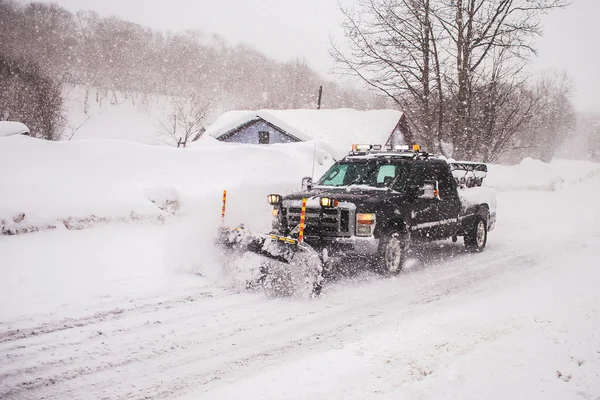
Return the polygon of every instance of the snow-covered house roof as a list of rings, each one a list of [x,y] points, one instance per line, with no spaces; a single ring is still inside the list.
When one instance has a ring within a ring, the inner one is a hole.
[[[10,121],[0,121],[0,137],[6,136],[19,135],[28,135],[30,132],[29,128],[24,124],[20,122]]]
[[[395,130],[399,128],[403,115],[401,111],[388,109],[380,110],[359,111],[352,109],[324,109],[320,110],[306,109],[286,110],[230,111],[223,114],[207,129],[206,134],[218,139],[229,136],[245,125],[261,119],[277,127],[291,137],[301,141],[318,140],[332,147],[336,152],[335,156],[348,153],[353,143],[368,143],[385,144]]]

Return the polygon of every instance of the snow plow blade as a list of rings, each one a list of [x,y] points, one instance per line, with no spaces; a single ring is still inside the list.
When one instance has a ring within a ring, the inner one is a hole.
[[[323,280],[322,275],[323,266],[319,255],[312,247],[293,238],[270,234],[258,234],[248,231],[241,226],[236,228],[220,228],[217,239],[217,243],[220,247],[231,251],[232,256],[243,254],[249,252],[264,256],[267,260],[259,267],[259,276],[255,279],[246,281],[246,288],[252,290],[262,288],[276,297],[287,296],[307,296],[314,297],[320,294]]]
[[[241,226],[232,229],[227,227],[220,228],[217,239],[217,243],[221,246],[240,251],[250,251],[281,262],[290,263],[298,250],[314,251],[310,246],[300,243],[297,239],[269,234],[260,234],[252,233]]]

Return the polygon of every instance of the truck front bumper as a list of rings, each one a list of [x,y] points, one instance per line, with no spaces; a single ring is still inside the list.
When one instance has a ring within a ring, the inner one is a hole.
[[[372,237],[374,236],[366,237],[349,236],[351,237],[305,237],[305,241],[325,258],[328,257],[342,258],[347,257],[355,257],[377,255],[379,248],[379,239]]]

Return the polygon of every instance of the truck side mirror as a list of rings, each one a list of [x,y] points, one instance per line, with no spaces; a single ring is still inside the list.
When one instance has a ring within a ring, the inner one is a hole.
[[[421,199],[439,199],[438,180],[433,180],[431,181],[425,181],[423,185],[419,189],[419,193],[417,197]]]
[[[312,188],[312,178],[310,177],[304,177],[302,180],[302,190],[304,191],[311,190]]]

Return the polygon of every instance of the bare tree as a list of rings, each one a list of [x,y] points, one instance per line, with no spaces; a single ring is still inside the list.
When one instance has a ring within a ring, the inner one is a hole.
[[[454,122],[452,128],[453,149],[458,157],[473,158],[477,156],[471,137],[478,133],[474,131],[473,98],[474,100],[473,86],[477,80],[486,75],[486,70],[493,61],[494,53],[500,49],[504,50],[504,58],[510,58],[513,64],[522,66],[527,55],[535,52],[531,41],[533,36],[541,34],[541,17],[551,9],[564,7],[569,3],[565,0],[440,0],[442,5],[436,14],[437,20],[448,36],[445,46],[449,54],[455,57],[455,73],[453,83],[455,91],[454,110]]]
[[[29,127],[32,136],[49,140],[59,140],[64,122],[60,86],[42,73],[37,65],[21,59],[17,60],[7,59],[0,54],[0,120],[11,120],[23,122]]]
[[[573,90],[573,84],[565,72],[560,73],[556,71],[544,74],[534,87],[534,94],[537,104],[536,111],[527,127],[519,137],[521,145],[528,147],[528,153],[532,156],[547,162],[550,161],[561,144],[573,134],[576,126],[576,113],[570,100]]]
[[[76,126],[72,125],[69,125],[65,127],[65,132],[68,128],[69,131],[63,133],[63,137],[68,141],[72,140],[77,133],[93,116],[94,115],[88,115],[80,124]]]
[[[495,49],[491,63],[489,75],[472,86],[471,112],[473,129],[477,134],[471,135],[468,147],[472,154],[487,162],[495,161],[505,153],[514,149],[512,138],[527,126],[539,109],[539,99],[532,91],[527,84],[529,76],[522,71],[523,65],[510,62],[510,57],[506,59],[506,48]]]
[[[589,134],[587,141],[587,150],[592,160],[599,162],[600,160],[600,118],[598,118],[597,122]]]
[[[171,103],[172,111],[169,116],[167,121],[159,121],[162,129],[161,134],[166,135],[176,143],[178,148],[181,146],[186,147],[188,143],[199,139],[205,130],[203,124],[210,110],[210,102],[202,99],[197,95],[192,95],[188,98],[174,98]]]
[[[341,8],[344,18],[343,27],[350,46],[349,53],[344,52],[336,43],[331,44],[331,53],[341,73],[357,76],[370,86],[384,93],[400,108],[413,110],[414,114],[411,120],[415,128],[430,149],[438,148],[434,139],[442,129],[439,116],[443,114],[443,93],[441,89],[441,73],[436,41],[436,34],[433,30],[431,0],[360,0],[356,8]]]
[[[515,126],[505,129],[497,129],[500,115],[510,115],[507,104],[526,100],[518,92],[526,85],[521,72],[528,55],[534,53],[532,38],[541,33],[541,17],[551,9],[567,6],[567,0],[361,0],[357,9],[342,9],[345,18],[343,26],[351,50],[344,52],[339,46],[333,45],[332,55],[341,67],[341,73],[357,76],[371,86],[385,93],[402,108],[411,112],[413,125],[418,127],[428,149],[443,150],[442,142],[449,142],[454,158],[491,158],[483,149],[491,140],[476,139],[481,128],[487,129],[487,134],[495,137],[491,147],[505,148],[510,139],[526,121],[529,111],[522,113]],[[522,109],[513,106],[513,113]],[[495,93],[500,99],[489,98]],[[501,108],[496,100],[504,102]]]

